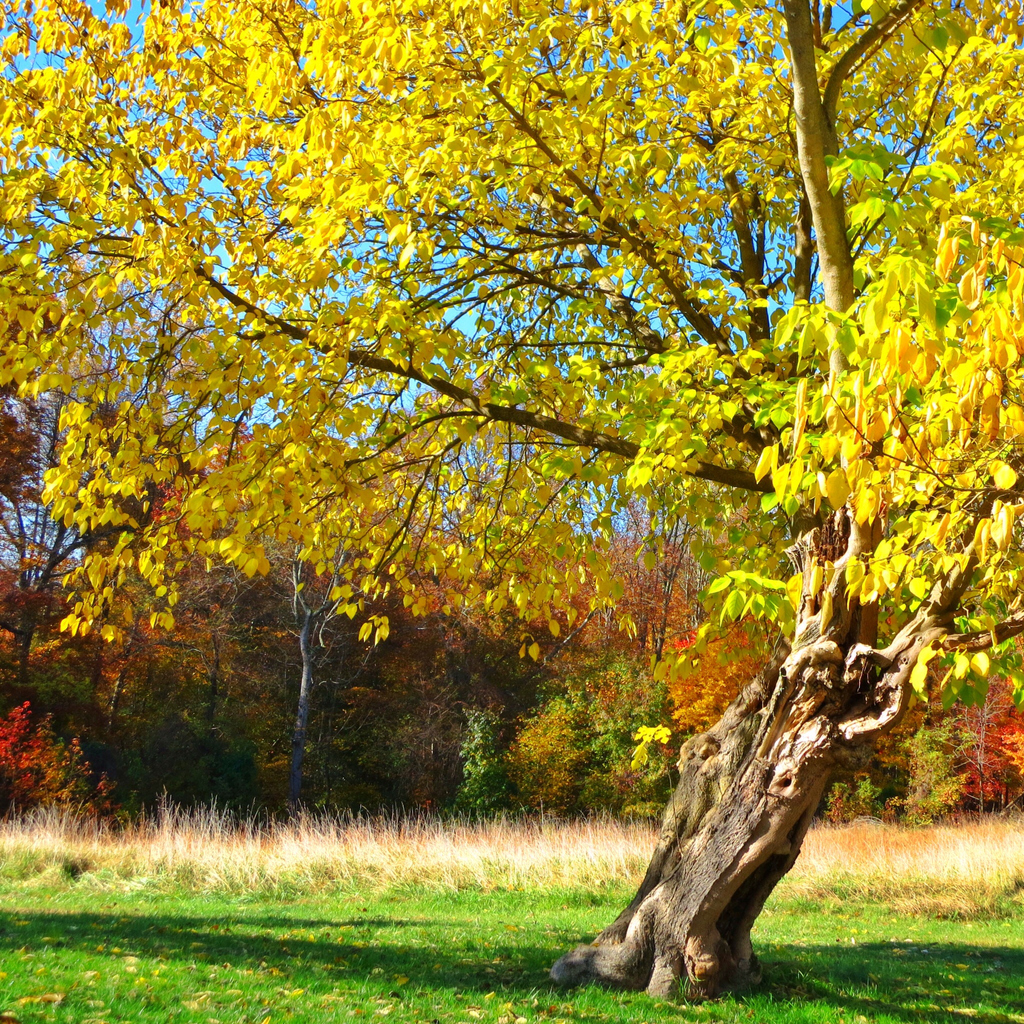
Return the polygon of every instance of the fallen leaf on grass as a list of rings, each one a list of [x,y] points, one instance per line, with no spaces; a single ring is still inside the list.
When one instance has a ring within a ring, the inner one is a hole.
[[[64,1000],[65,995],[61,993],[50,993],[42,995],[21,997],[18,1001],[18,1005],[28,1005],[37,1003],[58,1004]]]

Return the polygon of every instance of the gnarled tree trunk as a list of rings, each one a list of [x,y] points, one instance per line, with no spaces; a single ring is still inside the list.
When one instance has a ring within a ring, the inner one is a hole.
[[[769,894],[794,863],[832,768],[897,723],[908,705],[910,674],[924,645],[945,634],[949,616],[920,615],[882,652],[860,642],[871,609],[851,608],[843,599],[845,563],[857,554],[858,540],[851,536],[846,512],[840,512],[793,551],[807,582],[812,564],[837,566],[833,582],[815,598],[806,582],[793,641],[736,699],[716,726],[684,743],[679,759],[680,781],[666,811],[655,852],[638,894],[620,916],[591,944],[567,953],[552,968],[552,978],[565,985],[593,981],[667,996],[681,980],[691,996],[706,997],[758,981],[760,972],[749,933]],[[821,623],[823,595],[829,593],[834,613],[825,601],[828,621]]]

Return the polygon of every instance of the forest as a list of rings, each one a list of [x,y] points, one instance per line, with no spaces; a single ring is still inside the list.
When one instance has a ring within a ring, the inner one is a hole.
[[[614,607],[594,614],[586,592],[578,596],[576,624],[556,638],[545,623],[532,623],[537,652],[524,651],[520,622],[467,605],[456,614],[443,613],[444,594],[426,578],[428,613],[415,618],[397,601],[377,602],[372,611],[388,618],[391,632],[378,644],[359,636],[359,623],[342,614],[322,614],[311,646],[313,679],[298,801],[288,800],[302,672],[302,608],[296,605],[296,570],[321,607],[326,584],[282,549],[270,556],[270,572],[250,577],[232,565],[209,569],[196,560],[183,577],[174,631],[152,627],[153,599],[140,579],[125,592],[132,619],[116,643],[60,630],[69,600],[61,583],[91,539],[54,522],[42,497],[42,477],[60,447],[60,394],[18,401],[9,390],[3,397],[0,497],[2,512],[2,688],[5,718],[0,729],[0,796],[6,813],[54,803],[129,818],[166,800],[185,806],[213,803],[241,814],[287,814],[290,806],[324,811],[425,811],[472,815],[519,812],[657,817],[668,797],[681,741],[710,726],[769,655],[770,633],[738,623],[682,679],[655,679],[661,658],[688,647],[706,616],[700,598],[714,576],[692,557],[686,523],[673,523],[652,539],[646,509],[634,502],[616,524],[612,557],[622,589]],[[994,678],[983,701],[972,707],[921,701],[865,765],[837,776],[819,811],[835,823],[868,817],[919,825],[958,814],[1013,810],[1024,793],[1024,723],[1006,682]],[[640,727],[668,727],[660,741],[644,745],[641,764],[634,763]]]

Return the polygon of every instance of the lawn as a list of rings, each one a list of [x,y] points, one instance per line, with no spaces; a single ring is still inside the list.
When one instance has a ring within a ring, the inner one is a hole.
[[[777,1023],[938,1021],[1024,1022],[1024,921],[1013,898],[960,912],[960,920],[909,912],[849,887],[811,890],[798,879],[778,892],[759,922],[756,938],[766,969],[766,984],[757,992],[701,1006],[655,1002],[642,993],[554,989],[546,971],[560,953],[607,923],[629,895],[625,878],[600,887],[437,886],[391,880],[387,886],[322,886],[319,890],[201,891],[151,876],[45,868],[32,875],[22,858],[18,872],[0,873],[0,1021],[112,1024],[116,1021],[246,1022],[314,1022],[387,1017],[390,1022],[568,1022],[759,1021]],[[8,867],[16,860],[0,845]],[[917,881],[926,906],[926,884]]]
[[[546,979],[549,965],[568,946],[593,935],[620,904],[625,893],[460,892],[448,894],[414,891],[367,897],[354,894],[283,900],[217,896],[112,894],[73,887],[63,892],[7,892],[7,911],[0,915],[0,960],[4,1011],[18,1021],[90,1022],[139,1021],[313,1021],[386,1016],[393,1021],[514,1021],[701,1020],[794,1022],[971,1019],[982,1021],[1024,1020],[1024,924],[1018,919],[955,922],[895,915],[873,905],[777,903],[763,917],[758,934],[768,982],[760,992],[699,1008],[655,1003],[642,994],[555,990]]]

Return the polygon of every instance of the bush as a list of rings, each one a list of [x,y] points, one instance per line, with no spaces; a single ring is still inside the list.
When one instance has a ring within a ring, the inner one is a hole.
[[[454,803],[457,810],[473,813],[491,813],[509,808],[512,791],[512,785],[508,775],[508,765],[500,743],[500,718],[490,709],[470,709],[466,714],[466,728],[460,750],[463,778]]]
[[[519,797],[523,804],[533,809],[544,809],[560,814],[578,810],[584,780],[590,773],[591,753],[583,746],[587,738],[586,723],[566,698],[555,698],[540,709],[537,714],[526,722],[512,746],[508,757],[510,773],[517,786]]]
[[[30,703],[26,703],[12,710],[0,723],[0,808],[3,812],[22,811],[39,806],[59,805],[107,812],[110,808],[109,796],[112,786],[104,775],[96,784],[92,778],[89,764],[84,757],[77,738],[65,743],[52,732],[49,715],[36,723],[32,721]]]
[[[880,817],[884,808],[881,800],[882,790],[868,777],[861,777],[853,783],[837,782],[830,789],[825,817],[833,823],[847,823],[863,817]]]
[[[907,795],[903,802],[905,819],[908,824],[927,824],[952,812],[964,795],[965,781],[955,769],[952,755],[953,745],[953,725],[948,722],[938,726],[930,725],[922,726],[907,743],[910,759],[910,779]]]
[[[669,793],[673,750],[661,744],[651,749],[647,763],[636,770],[631,765],[635,744],[633,736],[639,726],[660,722],[667,716],[665,687],[652,681],[649,672],[624,656],[601,658],[579,664],[565,682],[565,691],[548,699],[523,725],[508,754],[509,772],[518,789],[518,798],[525,807],[561,813],[604,811],[633,816],[646,816],[660,814]]]

